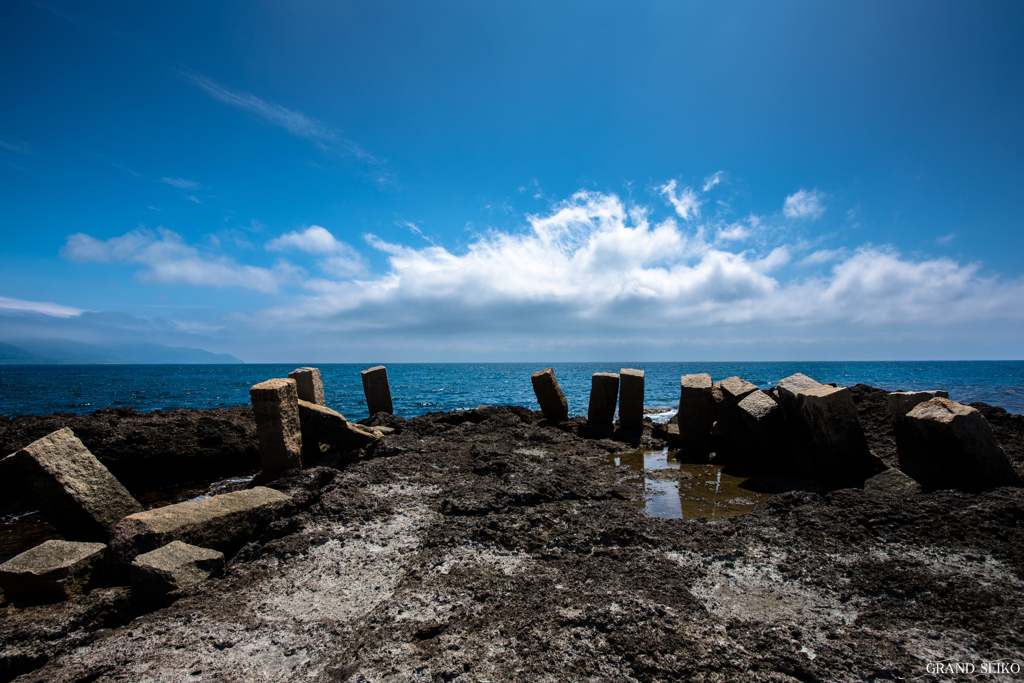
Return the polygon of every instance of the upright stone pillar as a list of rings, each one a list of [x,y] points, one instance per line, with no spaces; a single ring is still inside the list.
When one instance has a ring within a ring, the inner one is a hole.
[[[700,456],[709,455],[711,448],[711,433],[713,418],[712,377],[706,373],[686,375],[681,377],[679,406],[677,416],[680,449],[689,454]]]
[[[600,428],[612,428],[618,395],[619,381],[619,375],[615,373],[598,372],[593,374],[588,410],[588,426]]]
[[[619,418],[620,428],[627,432],[635,434],[642,434],[644,425],[643,420],[645,389],[645,373],[641,370],[625,368],[620,370],[619,399]]]
[[[393,414],[393,406],[386,368],[382,366],[376,366],[361,372],[364,393],[370,416],[374,415],[379,412]]]
[[[249,390],[256,420],[261,459],[262,473],[271,481],[287,469],[302,468],[302,443],[297,391],[297,382],[293,379],[275,378],[255,385]]]
[[[306,367],[301,367],[289,373],[289,378],[294,379],[297,385],[297,389],[298,399],[322,406],[326,405],[321,373],[318,368]]]
[[[561,422],[568,419],[568,406],[567,401],[554,373],[552,367],[544,370],[532,373],[531,380],[538,402],[546,419],[552,422]]]

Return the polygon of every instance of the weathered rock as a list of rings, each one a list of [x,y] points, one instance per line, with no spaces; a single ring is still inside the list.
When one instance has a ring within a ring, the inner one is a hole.
[[[177,541],[173,541],[158,549],[138,556],[132,562],[130,569],[131,595],[133,603],[144,608],[160,606],[166,599],[168,593],[195,585],[211,577],[218,576],[222,573],[225,565],[225,557],[223,553]]]
[[[708,373],[682,375],[680,382],[680,397],[677,418],[679,441],[679,448],[693,455],[707,455],[711,449],[711,434],[714,404],[712,379]]]
[[[926,391],[898,392],[890,392],[888,396],[889,402],[889,410],[895,424],[901,421],[911,410],[919,404],[937,397],[948,398],[948,392],[941,390],[928,390]]]
[[[298,407],[297,384],[294,379],[276,378],[257,384],[250,388],[250,395],[256,420],[260,447],[262,473],[269,481],[289,469],[302,467],[302,449],[301,426]]]
[[[0,585],[7,600],[11,602],[19,602],[23,600],[63,600],[73,595],[82,594],[90,581],[93,570],[102,558],[107,547],[104,543],[75,542],[60,540],[48,540],[0,565]]]
[[[724,379],[719,383],[723,396],[727,401],[731,401],[734,405],[737,404],[750,394],[758,390],[757,386],[739,377],[735,376]]]
[[[383,432],[379,429],[348,422],[343,415],[327,407],[300,400],[298,401],[302,434],[302,442],[308,456],[303,462],[312,462],[312,458],[319,457],[319,444],[323,443],[340,450],[349,451],[365,447],[374,441],[383,437]]]
[[[1022,485],[1021,479],[1014,471],[1006,455],[997,443],[988,423],[977,409],[957,403],[946,398],[937,397],[917,405],[905,417],[907,430],[898,450],[900,469],[916,480],[927,490],[954,488],[966,491],[978,491],[989,487]]]
[[[750,394],[758,390],[757,386],[739,377],[734,376],[725,379],[713,385],[713,394],[716,385],[721,396],[721,400],[715,403],[715,415],[719,431],[723,438],[725,447],[729,449],[737,443],[733,436],[733,432],[739,429],[737,421],[740,419],[737,413],[739,403]],[[730,457],[742,454],[731,453]]]
[[[69,428],[63,428],[32,443],[4,459],[8,463],[1,469],[17,471],[33,491],[36,502],[52,525],[68,540],[106,541],[112,529],[125,516],[143,509],[124,487],[75,436]]]
[[[868,479],[863,483],[865,492],[875,495],[898,496],[906,497],[920,493],[922,489],[919,483],[898,469],[891,468]]]
[[[598,372],[592,375],[592,386],[589,400],[587,424],[593,428],[610,428],[613,424],[618,395],[619,377],[617,373]]]
[[[645,375],[643,370],[624,368],[620,370],[619,395],[619,420],[620,428],[626,432],[634,434],[642,434],[644,425],[643,418],[645,391]]]
[[[125,567],[139,555],[161,547],[175,540],[232,554],[248,542],[256,538],[273,521],[292,507],[293,499],[283,493],[266,487],[254,488],[166,506],[134,514],[124,518],[115,529],[110,541],[110,553],[116,561]]]
[[[369,413],[371,416],[381,412],[393,414],[394,410],[386,369],[384,366],[376,366],[361,372],[362,383]]]
[[[326,405],[322,377],[318,368],[307,367],[303,367],[290,372],[288,376],[296,381],[298,399],[322,406]]]
[[[727,436],[734,461],[740,463],[750,473],[775,473],[779,471],[783,457],[787,437],[785,420],[782,408],[769,396],[763,391],[755,390],[742,399],[737,405],[732,420],[732,428]]]
[[[561,422],[568,419],[568,403],[554,373],[553,368],[549,368],[544,370],[532,373],[531,380],[539,405],[546,419],[552,422]]]

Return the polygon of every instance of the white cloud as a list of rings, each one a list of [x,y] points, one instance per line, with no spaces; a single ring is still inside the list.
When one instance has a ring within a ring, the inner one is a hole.
[[[193,181],[184,178],[168,177],[164,177],[159,180],[164,183],[180,189],[199,189],[199,184]]]
[[[297,250],[321,256],[318,266],[330,275],[338,277],[350,277],[366,272],[366,266],[360,253],[346,242],[336,239],[332,233],[321,226],[313,225],[301,232],[293,231],[268,241],[265,246],[266,250],[275,251]]]
[[[800,260],[800,265],[817,265],[837,260],[845,256],[847,252],[844,248],[838,249],[825,249],[817,250]]]
[[[734,224],[718,228],[716,236],[716,241],[720,242],[737,241],[745,240],[750,237],[750,232],[747,227],[740,223]]]
[[[692,188],[686,187],[681,190],[677,195],[676,191],[677,183],[674,179],[663,185],[658,188],[659,192],[667,198],[669,202],[673,205],[677,214],[686,221],[700,216],[700,206],[701,202]]]
[[[703,192],[707,193],[708,192],[717,185],[722,182],[726,174],[724,171],[718,171],[704,180]]]
[[[802,189],[791,195],[787,196],[784,205],[783,212],[786,217],[791,218],[808,218],[815,219],[820,217],[824,213],[825,208],[822,202],[826,196],[816,190],[808,191]]]
[[[943,245],[949,244],[957,235],[954,233],[950,233],[943,236],[937,237],[936,240],[937,243]]]
[[[16,311],[35,312],[54,317],[63,318],[75,317],[80,315],[85,312],[84,310],[51,302],[40,302],[23,300],[0,296],[0,309]]]

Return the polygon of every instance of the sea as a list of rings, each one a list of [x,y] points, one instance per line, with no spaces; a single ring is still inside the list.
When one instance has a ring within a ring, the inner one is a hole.
[[[680,375],[707,372],[716,380],[737,375],[765,389],[797,371],[822,382],[845,386],[862,383],[888,390],[945,389],[952,399],[964,403],[982,401],[1017,414],[1024,413],[1024,361],[865,361],[859,362],[758,362],[672,363],[592,362],[551,364],[569,403],[570,415],[586,415],[592,373],[617,372],[623,367],[645,370],[645,405],[667,420],[678,403]],[[249,405],[249,387],[268,378],[284,377],[298,366],[293,364],[165,365],[0,365],[0,414],[8,417],[66,412],[84,414],[101,408],[130,407],[141,412],[187,408],[217,408]],[[430,412],[469,409],[481,405],[517,405],[538,409],[529,374],[549,366],[541,363],[407,363],[386,365],[396,414],[405,418]],[[367,364],[320,364],[327,404],[354,421],[368,416],[359,372],[371,366]]]

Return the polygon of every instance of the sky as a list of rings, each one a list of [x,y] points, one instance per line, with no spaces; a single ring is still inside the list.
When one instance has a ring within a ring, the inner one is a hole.
[[[421,2],[76,2],[9,0],[0,9],[0,341],[60,337],[97,344],[147,341],[232,354],[248,362],[608,361],[1024,359],[1024,4],[1017,2]]]

